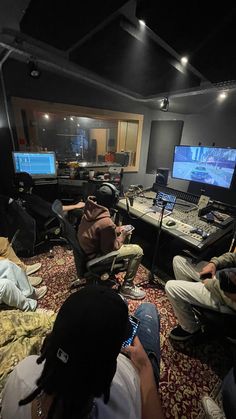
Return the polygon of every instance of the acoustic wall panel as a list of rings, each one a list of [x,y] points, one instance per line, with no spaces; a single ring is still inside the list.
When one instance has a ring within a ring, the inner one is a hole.
[[[181,141],[182,132],[183,128],[183,121],[179,120],[160,120],[151,122],[151,127],[148,156],[146,169],[146,173],[151,174],[156,173],[157,167],[163,167],[171,169],[172,167],[174,148],[175,145],[179,145]]]

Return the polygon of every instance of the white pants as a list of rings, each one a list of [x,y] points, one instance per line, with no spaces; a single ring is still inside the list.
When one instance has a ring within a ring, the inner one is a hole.
[[[34,293],[34,289],[29,282],[27,277],[24,271],[18,266],[14,263],[8,260],[9,259],[0,260],[0,304],[4,303],[5,304],[12,307],[18,308],[24,311],[33,311],[36,309],[37,303],[36,299],[33,298]]]
[[[199,329],[200,325],[198,320],[195,316],[192,309],[192,305],[200,306],[221,312],[232,314],[232,310],[225,305],[224,305],[215,297],[213,298],[210,292],[200,280],[199,273],[208,262],[201,262],[196,265],[192,264],[189,259],[179,256],[175,256],[173,260],[173,269],[177,280],[171,280],[167,282],[165,288],[167,296],[171,303],[179,323],[184,330],[190,333],[193,333]],[[194,283],[192,280],[199,281]]]
[[[116,261],[119,261],[119,259],[124,260],[122,259],[126,258],[129,260],[128,265],[124,279],[124,284],[127,285],[132,286],[136,274],[143,255],[143,251],[141,247],[139,245],[133,244],[123,244],[118,251],[118,255]]]

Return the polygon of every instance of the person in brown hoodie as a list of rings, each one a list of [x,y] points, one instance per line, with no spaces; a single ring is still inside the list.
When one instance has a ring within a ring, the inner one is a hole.
[[[118,201],[119,193],[115,186],[109,183],[105,183],[100,186],[95,193],[95,197],[88,197],[85,205],[84,212],[78,231],[78,239],[81,247],[89,259],[103,255],[113,251],[118,251],[121,259],[127,258],[129,261],[123,284],[120,291],[123,296],[134,299],[143,299],[145,296],[145,292],[134,285],[134,279],[139,265],[143,255],[143,251],[140,246],[133,244],[124,244],[126,239],[132,233],[123,226],[117,227],[111,219],[110,209],[114,207]]]

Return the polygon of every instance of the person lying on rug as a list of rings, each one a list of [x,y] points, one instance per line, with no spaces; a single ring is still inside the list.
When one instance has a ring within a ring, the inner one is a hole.
[[[37,301],[45,295],[47,291],[47,287],[43,286],[39,288],[34,288],[29,281],[27,276],[24,270],[8,259],[0,259],[0,304],[4,304],[11,307],[17,308],[24,311],[35,311],[37,305]]]
[[[34,419],[38,417],[46,419],[70,419],[74,418],[93,419],[163,419],[161,404],[155,381],[153,369],[145,348],[149,349],[153,360],[156,359],[157,365],[156,371],[158,375],[160,357],[159,322],[159,316],[154,305],[147,303],[140,306],[136,315],[140,318],[139,337],[135,337],[133,344],[122,353],[122,344],[127,338],[127,332],[130,326],[127,305],[118,293],[111,289],[99,286],[86,286],[78,292],[71,294],[61,307],[57,315],[52,332],[45,340],[40,357],[32,355],[20,362],[9,376],[3,392],[2,405],[2,419]]]
[[[0,260],[8,259],[9,260],[14,263],[22,269],[26,274],[28,276],[38,271],[41,267],[41,263],[37,263],[30,265],[25,265],[18,257],[14,251],[7,237],[0,237]],[[34,277],[30,276],[28,279],[32,286],[36,286],[40,284],[42,282],[42,278],[40,277]]]
[[[114,208],[118,201],[119,197],[119,192],[112,183],[104,183],[95,191],[95,197],[88,197],[85,205],[84,212],[78,231],[78,239],[81,247],[89,259],[106,254],[113,251],[119,251],[117,260],[127,258],[129,261],[123,285],[120,290],[121,294],[125,297],[138,300],[145,298],[145,292],[134,285],[134,279],[143,255],[143,251],[140,246],[133,244],[124,244],[128,237],[130,237],[132,230],[131,226],[116,226],[111,218],[110,210]]]
[[[171,280],[166,283],[165,289],[167,296],[173,307],[176,316],[180,324],[170,332],[170,337],[175,340],[182,341],[187,340],[200,331],[200,325],[195,316],[192,309],[192,305],[197,305],[224,313],[236,314],[236,253],[227,252],[219,257],[214,257],[208,262],[203,261],[195,265],[187,258],[180,256],[176,256],[173,260],[173,268],[176,280]]]

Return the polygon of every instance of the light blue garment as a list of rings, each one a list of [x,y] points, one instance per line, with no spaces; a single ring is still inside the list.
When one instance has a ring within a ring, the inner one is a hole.
[[[12,262],[7,259],[3,259],[5,260],[0,260],[0,304],[4,303],[5,304],[12,307],[18,308],[24,311],[33,311],[36,309],[37,303],[36,299],[34,297],[34,289],[29,282],[27,277],[24,271],[18,266]]]

